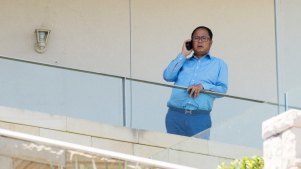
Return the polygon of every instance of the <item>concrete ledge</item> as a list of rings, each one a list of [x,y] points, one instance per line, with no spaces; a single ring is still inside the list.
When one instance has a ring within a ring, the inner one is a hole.
[[[152,145],[154,146],[167,148],[184,141],[190,139],[187,137],[176,135],[170,134],[158,132],[143,130],[138,130],[138,142],[139,144],[148,145]]]
[[[92,136],[97,137],[108,138],[116,140],[122,140],[124,141],[138,143],[138,131],[135,129],[126,128],[126,127],[110,125],[106,124],[102,124],[86,120],[67,117],[67,122],[66,120],[67,127],[66,132],[70,132],[83,134]]]
[[[11,122],[21,124],[35,126],[46,128],[48,128],[65,131],[66,129],[66,117],[64,116],[52,115],[44,113],[35,112],[6,107],[0,106],[0,117],[1,121]]]

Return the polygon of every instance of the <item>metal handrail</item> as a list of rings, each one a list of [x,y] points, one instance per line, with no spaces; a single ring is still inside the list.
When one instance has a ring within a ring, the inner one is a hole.
[[[56,65],[54,65],[43,63],[31,61],[20,59],[2,56],[0,56],[1,59],[3,59],[21,62],[38,65],[49,67],[56,68],[73,71],[92,74],[98,75],[111,77],[116,78],[124,79],[132,81],[150,84],[161,86],[169,87],[174,88],[183,89],[187,89],[187,87],[180,86],[167,84],[156,82],[144,80],[128,77],[116,75],[109,74],[96,72],[92,71],[83,70],[74,68],[70,68]],[[206,90],[202,91],[201,92],[205,94],[210,94],[218,96],[236,99],[253,102],[260,103],[277,106],[285,107],[286,105],[268,101],[255,99],[248,98],[231,95],[221,93]],[[290,106],[288,106],[288,108],[299,109],[301,109],[300,107]]]
[[[0,136],[17,139],[19,140],[28,141],[36,143],[40,143],[49,145],[54,146],[58,146],[62,148],[80,151],[82,152],[91,153],[96,155],[108,157],[121,160],[134,162],[138,164],[143,164],[150,165],[161,168],[172,169],[196,169],[191,167],[175,164],[165,162],[136,156],[105,150],[92,147],[85,146],[77,144],[70,143],[62,141],[51,139],[43,137],[31,135],[23,133],[21,133],[0,128]]]

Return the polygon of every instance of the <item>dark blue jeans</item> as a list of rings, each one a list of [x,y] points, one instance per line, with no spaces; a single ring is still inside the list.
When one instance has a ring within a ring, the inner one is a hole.
[[[205,139],[209,139],[210,135],[210,131],[209,130],[205,131],[205,130],[210,128],[211,127],[211,123],[210,110],[206,113],[194,113],[196,114],[185,113],[169,109],[167,113],[165,121],[167,132],[167,133],[174,134],[191,137],[199,133],[201,134],[197,136]],[[205,133],[200,133],[202,131]]]

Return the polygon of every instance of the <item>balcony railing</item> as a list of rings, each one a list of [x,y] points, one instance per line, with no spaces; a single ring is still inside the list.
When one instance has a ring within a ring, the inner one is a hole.
[[[85,119],[95,121],[100,123],[104,123],[154,131],[165,132],[165,115],[167,111],[166,103],[170,95],[172,88],[187,89],[184,87],[165,84],[132,78],[112,75],[95,72],[63,67],[52,65],[17,59],[0,56],[0,81],[1,85],[0,92],[2,96],[0,99],[0,105],[41,112],[52,114],[61,115]],[[301,109],[297,107],[281,105],[273,102],[235,96],[208,91],[204,91],[202,94],[214,95],[218,97],[215,102],[211,113],[213,122],[212,128],[195,136],[197,138],[201,138],[205,133],[210,131],[210,139],[227,143],[260,148],[262,143],[261,136],[261,122],[279,113],[279,108],[285,107],[299,109]]]

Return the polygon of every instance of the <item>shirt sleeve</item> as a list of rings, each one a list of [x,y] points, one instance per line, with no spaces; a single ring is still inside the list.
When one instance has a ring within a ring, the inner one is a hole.
[[[225,62],[222,61],[220,65],[220,70],[218,74],[218,77],[216,83],[212,84],[207,84],[209,83],[203,84],[202,83],[204,90],[207,90],[216,92],[221,93],[226,93],[228,89],[228,68]]]
[[[163,76],[164,80],[170,82],[175,82],[177,80],[178,74],[180,70],[184,64],[186,60],[186,57],[180,53],[175,59],[170,62],[170,63],[164,71]]]

